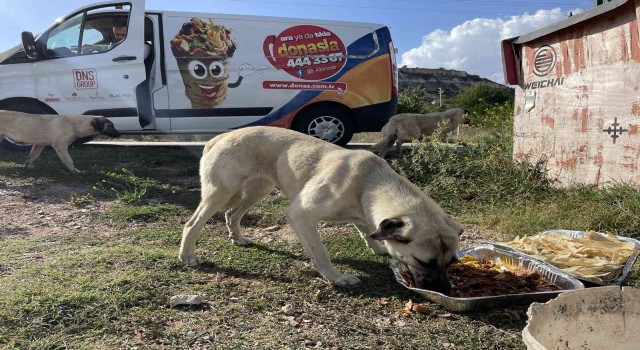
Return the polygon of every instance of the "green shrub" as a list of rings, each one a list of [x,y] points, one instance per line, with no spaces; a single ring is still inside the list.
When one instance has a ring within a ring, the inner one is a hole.
[[[531,164],[527,162],[514,162],[510,154],[511,147],[505,147],[497,142],[490,142],[477,145],[445,144],[438,142],[417,142],[407,156],[393,160],[392,164],[397,171],[422,188],[444,207],[456,213],[466,208],[500,204],[506,201],[525,200],[533,198],[538,194],[552,189],[551,182],[546,175],[544,164]]]
[[[428,140],[416,142],[407,155],[393,160],[392,165],[400,173],[422,188],[444,207],[456,213],[466,208],[480,208],[487,205],[492,206],[507,202],[529,200],[539,194],[546,193],[552,190],[552,180],[546,177],[546,164],[523,161],[513,161],[512,156],[512,138],[513,104],[509,101],[497,105],[488,106],[483,110],[472,114],[472,118],[480,121],[481,127],[490,131],[481,141],[473,145],[465,145],[460,143],[446,144],[439,142],[440,138],[435,135]]]
[[[441,111],[443,109],[428,102],[425,98],[426,88],[420,87],[410,87],[401,92],[400,91],[397,110],[397,114],[404,113],[429,113]]]
[[[484,128],[490,130],[493,136],[503,139],[506,143],[511,144],[512,142],[514,107],[513,102],[509,101],[499,104],[488,106],[480,111],[471,111],[469,118],[471,119],[475,128]]]
[[[146,193],[151,181],[147,178],[141,178],[136,176],[132,171],[122,168],[121,173],[115,172],[108,172],[105,174],[106,178],[97,183],[93,187],[93,189],[115,199],[120,202],[130,204],[140,202]]]
[[[514,102],[513,93],[511,89],[507,87],[497,86],[492,86],[485,83],[478,83],[461,91],[454,99],[452,104],[458,107],[466,108],[472,113],[478,115],[483,115],[485,111],[495,106],[502,105],[509,102]]]

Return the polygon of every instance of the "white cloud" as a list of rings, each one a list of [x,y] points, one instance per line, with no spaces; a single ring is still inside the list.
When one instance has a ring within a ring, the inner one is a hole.
[[[402,54],[401,66],[415,67],[455,69],[478,75],[500,83],[504,82],[502,67],[500,40],[522,35],[560,21],[566,18],[567,14],[563,13],[559,7],[551,10],[539,10],[534,14],[525,14],[504,19],[491,19],[479,18],[467,21],[455,27],[451,31],[437,30],[424,36],[421,46],[410,50]],[[571,11],[575,14],[582,10],[578,9]]]

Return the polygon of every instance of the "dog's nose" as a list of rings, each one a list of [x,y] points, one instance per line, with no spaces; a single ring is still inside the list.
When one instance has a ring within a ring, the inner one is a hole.
[[[430,290],[442,293],[446,295],[451,291],[452,287],[450,282],[447,277],[446,273],[439,273],[436,275],[426,276],[414,277],[416,285],[418,286],[418,288]]]
[[[418,283],[416,284],[420,287],[417,288],[425,289],[441,293],[446,295],[451,291],[452,287],[449,281],[422,281],[422,283]]]

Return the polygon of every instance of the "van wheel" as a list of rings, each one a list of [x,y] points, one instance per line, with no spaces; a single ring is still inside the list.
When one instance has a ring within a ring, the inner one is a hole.
[[[351,139],[353,135],[354,129],[353,123],[351,117],[345,109],[331,106],[317,108],[307,111],[298,117],[292,129],[300,132],[340,146],[345,146]]]
[[[4,107],[1,109],[7,110],[27,113],[36,114],[51,114],[53,113],[35,105],[29,104],[13,104]],[[31,145],[13,141],[6,139],[0,140],[0,147],[6,150],[11,151],[27,151],[31,149]]]

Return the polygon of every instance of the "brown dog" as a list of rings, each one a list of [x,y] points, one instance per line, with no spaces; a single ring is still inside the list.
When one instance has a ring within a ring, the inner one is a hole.
[[[118,138],[120,134],[115,128],[112,122],[101,116],[80,115],[76,116],[28,114],[14,111],[0,110],[0,140],[6,138],[13,141],[33,145],[24,167],[30,168],[46,146],[52,146],[60,159],[70,172],[77,173],[82,172],[76,168],[68,152],[68,148],[76,139],[96,135],[105,135]]]
[[[461,108],[452,108],[443,112],[439,112],[426,114],[402,113],[391,117],[381,131],[382,139],[372,146],[372,151],[378,151],[379,157],[384,157],[389,148],[395,143],[398,152],[402,144],[418,138],[421,136],[430,136],[437,130],[439,126],[444,126],[443,132],[446,133],[453,131],[461,124],[471,124],[470,120],[464,117],[468,110]]]
[[[217,136],[206,145],[200,163],[201,201],[196,211],[184,227],[179,257],[186,265],[197,265],[200,260],[195,254],[197,236],[207,221],[218,211],[224,211],[230,239],[237,245],[246,246],[252,242],[241,234],[240,220],[251,207],[264,198],[276,187],[292,202],[285,212],[288,220],[318,272],[326,279],[340,286],[358,284],[359,278],[339,272],[332,264],[316,228],[320,220],[354,224],[369,247],[375,254],[388,254],[408,266],[418,286],[445,292],[451,288],[445,270],[455,259],[462,228],[419,188],[393,170],[384,160],[366,150],[349,150],[294,131],[272,127],[248,127]]]

